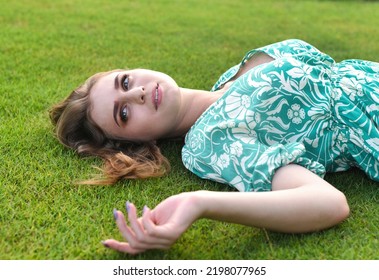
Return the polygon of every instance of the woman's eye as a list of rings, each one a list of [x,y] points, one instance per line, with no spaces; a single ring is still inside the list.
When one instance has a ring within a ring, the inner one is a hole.
[[[127,91],[129,88],[129,77],[130,76],[126,75],[122,78],[121,82],[123,90]]]
[[[121,109],[120,114],[120,119],[124,122],[126,122],[128,119],[128,111],[126,106],[125,106]]]

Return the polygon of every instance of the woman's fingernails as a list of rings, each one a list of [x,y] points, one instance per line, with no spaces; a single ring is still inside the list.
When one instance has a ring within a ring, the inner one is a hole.
[[[113,215],[115,220],[117,220],[118,216],[117,209],[113,209]]]
[[[130,208],[130,202],[128,201],[126,201],[125,208],[126,206],[126,210],[129,214]]]
[[[107,248],[109,248],[109,246],[105,241],[101,241],[102,245]]]

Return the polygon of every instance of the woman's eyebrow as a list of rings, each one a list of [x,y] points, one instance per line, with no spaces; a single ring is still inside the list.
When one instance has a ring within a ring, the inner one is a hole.
[[[117,126],[121,127],[120,126],[117,119],[117,114],[119,110],[119,102],[117,101],[114,102],[113,117],[117,125]]]
[[[114,86],[116,90],[118,90],[120,85],[119,82],[119,76],[121,74],[116,75],[114,82]]]

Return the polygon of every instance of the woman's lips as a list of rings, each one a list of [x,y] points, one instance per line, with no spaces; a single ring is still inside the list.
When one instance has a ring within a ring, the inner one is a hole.
[[[152,101],[154,105],[156,110],[157,110],[160,104],[161,104],[163,92],[161,87],[160,87],[158,83],[157,86],[153,89],[152,94]]]

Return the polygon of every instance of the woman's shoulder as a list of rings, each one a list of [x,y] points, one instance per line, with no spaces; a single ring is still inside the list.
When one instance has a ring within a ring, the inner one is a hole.
[[[300,39],[286,39],[288,40],[281,41],[253,49],[247,52],[239,63],[231,67],[222,74],[216,82],[210,91],[215,91],[223,87],[223,85],[235,78],[245,64],[252,59],[253,55],[255,58],[257,53],[264,53],[269,56],[275,60],[285,59],[291,57],[300,61],[305,62],[308,64],[321,64],[327,66],[331,65],[336,62],[328,55],[322,52],[315,47],[309,43]]]
[[[299,55],[306,56],[314,57],[326,55],[316,48],[316,47],[305,41],[300,39],[288,39],[274,43],[254,49],[250,51],[245,55],[244,59],[250,59],[251,55],[257,52],[263,52],[269,55],[275,59],[280,59],[284,57],[294,57]]]

